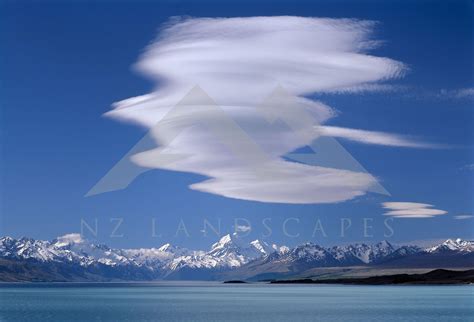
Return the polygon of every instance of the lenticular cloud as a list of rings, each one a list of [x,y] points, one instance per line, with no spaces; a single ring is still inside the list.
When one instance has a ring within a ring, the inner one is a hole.
[[[203,18],[175,20],[166,25],[156,40],[148,46],[135,66],[138,71],[156,83],[156,91],[117,102],[107,116],[136,123],[149,128],[149,139],[157,144],[154,148],[134,149],[93,188],[89,194],[119,189],[127,186],[140,171],[129,171],[132,166],[198,173],[207,176],[207,180],[190,185],[192,189],[233,198],[266,202],[301,203],[319,203],[344,201],[364,194],[377,183],[374,177],[365,172],[328,165],[309,165],[290,161],[283,157],[298,148],[308,145],[320,136],[316,127],[335,115],[332,108],[320,102],[308,99],[308,95],[319,92],[339,92],[357,88],[375,88],[386,80],[401,76],[405,70],[403,64],[393,60],[368,54],[379,43],[370,37],[374,22],[345,19],[325,19],[281,16],[277,17],[222,18]]]
[[[403,64],[390,59],[366,54],[379,43],[371,38],[374,22],[345,19],[325,19],[282,16],[278,17],[223,18],[210,18],[188,19],[172,23],[165,28],[154,42],[148,46],[136,65],[137,70],[156,81],[158,88],[156,92],[116,103],[112,115],[152,126],[163,116],[163,111],[155,111],[161,107],[169,107],[175,105],[193,86],[198,85],[220,105],[257,105],[266,98],[276,86],[281,86],[295,96],[327,91],[339,91],[351,88],[356,88],[400,76],[404,70]],[[133,106],[133,110],[125,110]]]

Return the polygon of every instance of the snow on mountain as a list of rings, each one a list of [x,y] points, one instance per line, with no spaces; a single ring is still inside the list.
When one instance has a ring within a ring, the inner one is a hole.
[[[315,244],[311,243],[307,243],[289,250],[288,252],[279,254],[278,261],[288,263],[293,262],[307,265],[308,264],[316,266],[325,266],[336,265],[337,263],[331,253],[325,248]]]
[[[255,240],[250,243],[251,247],[252,247],[260,252],[261,255],[266,255],[275,251],[275,250],[273,247],[274,245],[271,246],[265,242],[257,239],[258,240]]]
[[[274,244],[272,247],[274,249],[280,254],[284,254],[289,252],[290,250],[291,249],[287,246],[281,246],[279,247]]]
[[[356,244],[341,246],[334,246],[329,250],[336,260],[338,260],[341,264],[348,265],[356,264],[361,262],[365,264],[375,262],[380,259],[394,252],[396,248],[387,241],[383,241],[373,245],[361,244]]]
[[[244,243],[238,236],[235,232],[233,235],[228,234],[224,236],[216,243],[212,245],[211,249],[208,254],[214,257],[223,259],[226,258],[231,258],[237,261],[236,265],[232,266],[239,266],[243,263],[248,261],[273,252],[273,250],[267,243],[256,240],[253,241],[248,244]]]
[[[382,241],[373,245],[372,244],[371,250],[368,255],[368,262],[375,262],[393,253],[396,249],[396,247],[395,247],[387,241]]]
[[[121,252],[123,255],[133,260],[140,265],[144,265],[156,270],[157,269],[162,268],[175,259],[175,258],[183,256],[187,256],[194,253],[185,248],[183,248],[167,243],[158,248],[125,249]]]
[[[178,248],[174,246],[169,243],[167,243],[158,248],[159,251],[164,252],[170,253],[174,253]]]
[[[38,260],[42,261],[55,260],[59,256],[58,251],[50,247],[50,243],[46,241],[35,240],[30,238],[23,238],[16,240],[10,237],[5,237],[0,240],[0,253],[2,257],[15,258],[25,258]]]
[[[356,245],[335,246],[329,249],[331,253],[338,262],[346,264],[357,264],[361,262],[364,263],[370,263],[370,256],[371,250],[370,246],[363,244],[354,244]]]
[[[27,238],[16,239],[9,237],[0,238],[0,257],[12,260],[32,260],[42,263],[57,263],[68,265],[78,265],[95,273],[103,265],[110,268],[121,270],[120,276],[129,278],[141,274],[147,278],[187,278],[198,272],[208,274],[198,276],[207,278],[213,274],[242,267],[264,265],[265,269],[271,270],[275,267],[288,267],[292,272],[315,267],[370,265],[401,259],[411,259],[416,255],[454,254],[465,255],[474,253],[474,242],[457,239],[449,239],[438,245],[425,249],[414,246],[395,246],[386,241],[370,245],[359,243],[327,248],[312,243],[308,243],[291,248],[284,246],[270,245],[264,241],[258,240],[247,242],[235,234],[223,236],[206,251],[181,248],[167,243],[158,248],[122,249],[114,249],[105,245],[92,243],[84,239],[78,234],[68,234],[51,241],[44,241]]]
[[[77,234],[71,234],[59,237],[51,242],[47,241],[36,240],[28,238],[22,238],[17,240],[7,237],[0,239],[0,257],[32,260],[36,260],[42,262],[54,261],[55,262],[73,262],[83,266],[88,266],[97,263],[101,263],[110,266],[120,265],[137,264],[125,256],[121,255],[121,250],[115,250],[103,245],[92,244],[85,241]]]
[[[0,238],[0,256],[5,258],[32,259],[44,262],[50,261],[61,262],[75,262],[83,266],[87,266],[99,263],[109,266],[126,265],[149,267],[154,270],[163,269],[176,270],[184,267],[193,268],[230,268],[237,267],[259,257],[267,255],[275,250],[265,242],[257,240],[247,243],[241,240],[236,234],[223,236],[219,241],[212,245],[210,251],[192,251],[172,245],[168,243],[158,248],[124,249],[114,249],[105,245],[91,243],[85,240],[78,234],[67,234],[50,242],[24,238],[18,240],[8,237]]]
[[[406,256],[416,254],[424,251],[420,247],[411,245],[405,245],[407,246],[402,246],[394,251],[394,252],[389,255],[393,257],[399,256],[398,257],[402,256]]]
[[[429,253],[453,252],[464,253],[470,253],[474,251],[474,241],[467,241],[459,238],[454,240],[453,239],[449,239],[444,242],[440,244],[426,249],[425,251]]]
[[[15,243],[16,245],[16,240],[8,236],[0,239],[0,255],[3,257],[11,257],[15,255],[12,252],[12,248],[13,250]]]
[[[131,260],[132,260],[138,264],[147,266],[155,268],[156,267],[160,267],[173,258],[175,257],[173,253],[166,252],[156,248],[145,249],[144,247],[140,249],[126,249],[122,250],[121,254]]]
[[[79,234],[70,234],[58,238],[52,242],[52,247],[65,253],[75,254],[79,258],[85,258],[89,259],[91,263],[95,261],[109,266],[122,265],[132,265],[139,266],[139,264],[131,259],[119,249],[112,249],[105,245],[91,243],[81,238]]]
[[[233,235],[228,234],[220,238],[220,240],[212,245],[210,251],[206,252],[197,252],[178,257],[172,260],[168,266],[170,270],[175,270],[187,267],[188,268],[202,268],[213,269],[211,268],[225,269],[238,267],[260,257],[265,256],[275,251],[270,245],[263,241],[255,240],[249,243],[246,243],[238,237],[238,235],[234,233]]]

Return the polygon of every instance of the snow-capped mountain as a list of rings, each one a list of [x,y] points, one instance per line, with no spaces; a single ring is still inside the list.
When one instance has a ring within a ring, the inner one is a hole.
[[[81,238],[80,234],[69,234],[50,241],[45,241],[23,238],[17,240],[10,237],[0,238],[0,258],[31,261],[42,263],[49,263],[73,265],[86,269],[100,265],[111,268],[130,268],[146,270],[156,278],[162,278],[172,276],[180,276],[183,271],[191,272],[196,270],[221,271],[238,267],[251,261],[269,254],[276,250],[263,241],[255,240],[247,244],[239,238],[236,234],[223,236],[219,241],[212,245],[210,251],[195,251],[182,248],[167,243],[158,248],[124,249],[114,249],[102,244],[91,243]]]
[[[228,234],[221,238],[217,243],[213,244],[211,250],[208,255],[214,258],[221,259],[224,265],[231,267],[237,267],[250,261],[274,252],[274,249],[265,242],[257,240],[252,241],[248,245],[239,239],[238,235],[234,233],[233,235]]]
[[[120,265],[138,265],[137,263],[122,254],[122,250],[115,250],[110,248],[105,245],[89,243],[81,238],[79,234],[69,234],[58,238],[50,242],[48,241],[35,240],[30,238],[23,238],[16,240],[10,237],[5,237],[0,240],[0,256],[4,258],[12,258],[30,260],[35,260],[41,262],[69,262],[78,264],[82,266],[88,266],[97,262],[102,264],[111,266]]]
[[[290,250],[286,253],[280,255],[279,262],[296,262],[303,263],[315,266],[325,266],[336,265],[337,262],[332,255],[328,249],[312,243],[307,243],[296,247]]]
[[[474,251],[474,242],[472,241],[468,241],[464,240],[457,238],[459,239],[453,240],[454,239],[449,239],[442,243],[442,244],[431,247],[425,250],[429,253],[453,252],[466,253],[470,253]]]
[[[394,252],[397,249],[387,241],[383,241],[373,245],[361,244],[357,244],[342,246],[335,246],[329,249],[330,252],[338,262],[344,265],[351,265],[364,263],[365,264],[376,262]]]
[[[260,260],[249,264],[253,270],[260,271],[270,271],[275,270],[291,272],[297,272],[313,268],[326,267],[361,266],[361,265],[374,264],[386,257],[395,252],[396,248],[386,241],[384,241],[373,245],[357,244],[326,248],[312,243],[308,243],[297,246],[291,249],[283,249],[283,251],[273,253],[265,257]],[[244,270],[248,267],[243,266]]]
[[[182,278],[191,278],[191,276],[197,274],[202,278],[209,276],[208,279],[214,273],[236,268],[256,259],[265,257],[276,250],[270,246],[265,242],[257,240],[247,243],[243,242],[236,233],[223,236],[218,242],[214,243],[209,252],[198,251],[173,258],[165,267],[167,271],[166,277],[171,278],[177,277]]]
[[[307,243],[288,250],[288,251],[280,255],[278,260],[281,262],[302,262],[311,263],[314,267],[331,266],[343,266],[367,264],[376,262],[395,252],[397,248],[386,241],[382,241],[373,245],[361,244],[355,244],[340,246],[334,246],[329,248],[325,248],[312,243]]]
[[[452,247],[452,243],[448,241],[429,249],[423,249],[417,246],[405,245],[394,245],[386,241],[370,245],[359,243],[348,245],[326,248],[310,243],[298,246],[283,253],[276,252],[267,256],[244,265],[227,275],[233,279],[240,278],[244,279],[259,280],[278,278],[287,278],[293,276],[310,276],[314,269],[334,267],[353,267],[377,269],[398,268],[441,268],[448,267],[453,268],[458,267],[462,268],[474,267],[474,251],[469,246],[472,242],[458,240],[455,244],[459,247]],[[444,249],[444,244],[450,245],[450,251],[448,256],[433,253],[433,249]]]
[[[105,245],[92,243],[81,238],[80,234],[69,234],[50,241],[35,240],[30,238],[14,239],[10,237],[0,238],[0,280],[4,279],[2,271],[11,277],[23,272],[25,280],[31,280],[31,272],[39,272],[38,280],[114,280],[189,279],[219,279],[223,272],[245,272],[261,276],[275,271],[293,274],[317,267],[377,266],[406,267],[444,267],[448,265],[455,267],[457,262],[461,267],[474,266],[474,242],[457,239],[449,239],[438,245],[425,249],[414,246],[396,246],[384,241],[371,245],[360,243],[326,248],[312,243],[308,243],[291,248],[284,246],[271,245],[263,241],[257,240],[246,242],[236,234],[223,236],[206,251],[181,248],[167,243],[158,248],[124,249],[114,249]],[[13,265],[15,269],[8,270]]]
[[[161,247],[157,248],[153,248],[127,249],[122,250],[121,254],[126,257],[138,264],[152,268],[154,270],[161,268],[178,256],[184,256],[190,252],[187,249],[176,247],[169,244],[166,244]]]

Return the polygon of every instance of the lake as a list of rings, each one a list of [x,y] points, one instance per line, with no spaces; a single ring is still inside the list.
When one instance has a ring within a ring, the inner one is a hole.
[[[470,322],[474,321],[474,286],[355,286],[333,285],[289,285],[243,284],[235,285],[205,282],[162,282],[164,283],[68,284],[38,284],[22,285],[4,284],[0,286],[0,321],[210,321],[290,321],[294,322],[307,321],[404,321],[463,321]]]

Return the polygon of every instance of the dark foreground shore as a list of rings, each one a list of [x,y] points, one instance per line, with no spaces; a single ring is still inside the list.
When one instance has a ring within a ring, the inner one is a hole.
[[[313,280],[311,279],[283,280],[276,280],[269,282],[272,284],[341,284],[364,285],[421,285],[425,284],[430,285],[449,285],[470,284],[474,283],[474,270],[456,271],[440,269],[437,269],[424,274],[402,274],[390,275],[376,276],[364,278],[350,278],[328,279]]]

